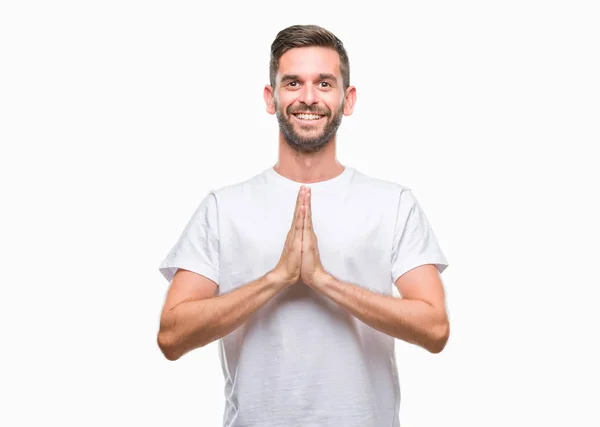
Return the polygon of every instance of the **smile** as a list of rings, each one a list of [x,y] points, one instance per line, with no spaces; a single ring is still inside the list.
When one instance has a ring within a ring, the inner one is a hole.
[[[303,122],[316,122],[318,121],[325,116],[309,113],[299,113],[297,114],[291,114],[295,117],[300,121]]]

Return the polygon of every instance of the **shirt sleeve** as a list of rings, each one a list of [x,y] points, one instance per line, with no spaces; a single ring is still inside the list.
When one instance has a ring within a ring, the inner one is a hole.
[[[215,194],[211,191],[201,202],[186,225],[178,240],[158,267],[160,272],[168,282],[171,282],[178,268],[185,269],[204,276],[219,285],[219,239],[217,202]]]
[[[440,246],[429,222],[423,210],[411,189],[403,189],[400,195],[393,241],[391,271],[393,283],[406,272],[421,265],[434,264],[441,274],[449,264]]]

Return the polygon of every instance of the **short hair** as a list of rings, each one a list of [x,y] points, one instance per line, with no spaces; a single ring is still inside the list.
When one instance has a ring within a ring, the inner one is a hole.
[[[350,84],[350,69],[348,56],[342,41],[329,31],[317,25],[293,25],[280,31],[277,35],[271,46],[270,69],[270,85],[275,88],[275,81],[279,66],[279,61],[283,54],[289,50],[294,48],[315,46],[324,47],[328,47],[336,50],[340,58],[340,70],[343,80],[344,90],[348,88]]]

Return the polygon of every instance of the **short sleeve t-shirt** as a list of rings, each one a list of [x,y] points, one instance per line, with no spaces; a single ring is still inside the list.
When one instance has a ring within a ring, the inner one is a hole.
[[[273,297],[241,326],[219,340],[219,352],[224,378],[225,408],[223,422],[224,427],[327,426],[362,427],[399,426],[400,391],[394,349],[394,338],[366,325],[329,299],[299,282]],[[420,265],[434,264],[441,274],[449,265],[426,216],[411,189],[403,185],[371,177],[348,165],[341,174],[329,180],[304,185],[311,187],[313,223],[323,267],[336,278],[381,294],[391,295],[396,280],[404,273]],[[209,192],[200,203],[178,240],[159,266],[159,270],[169,283],[178,268],[190,270],[213,280],[218,286],[218,293],[226,293],[260,278],[276,266],[292,221],[298,190],[303,183],[293,181],[268,168],[250,179]]]

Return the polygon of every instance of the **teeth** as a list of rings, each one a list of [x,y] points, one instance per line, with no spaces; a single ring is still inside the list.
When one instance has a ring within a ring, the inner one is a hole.
[[[313,114],[297,114],[296,116],[301,119],[306,120],[315,120],[320,119],[321,116]]]

